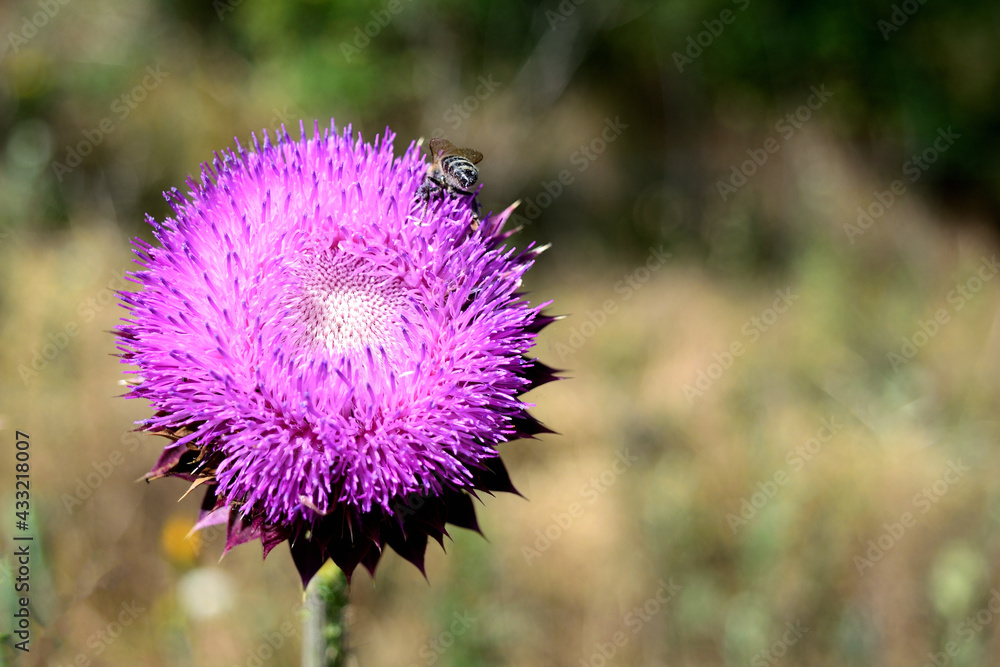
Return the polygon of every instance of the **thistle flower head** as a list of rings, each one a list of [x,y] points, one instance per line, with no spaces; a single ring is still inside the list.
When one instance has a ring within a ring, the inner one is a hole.
[[[254,140],[253,150],[219,153],[186,194],[166,192],[175,216],[152,224],[158,245],[134,241],[139,269],[129,275],[143,289],[119,295],[129,313],[117,330],[123,361],[136,366],[138,377],[128,396],[150,400],[154,413],[140,428],[171,440],[148,477],[179,476],[207,489],[198,527],[227,521],[227,547],[259,538],[266,553],[287,539],[304,584],[329,557],[350,576],[359,563],[373,573],[386,544],[422,569],[427,536],[442,542],[447,523],[478,530],[471,498],[478,491],[514,491],[496,448],[499,443],[545,431],[518,396],[554,378],[551,369],[526,356],[539,330],[553,320],[518,294],[522,277],[540,250],[531,246],[520,254],[504,245],[509,210],[480,222],[471,212],[471,197],[444,197],[429,204],[416,196],[428,164],[414,143],[399,157],[393,156],[391,133],[369,145],[346,129],[320,131],[317,124],[310,137]]]

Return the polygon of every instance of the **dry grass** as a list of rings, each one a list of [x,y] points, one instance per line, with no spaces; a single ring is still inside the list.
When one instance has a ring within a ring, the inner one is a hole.
[[[1000,358],[996,324],[1000,280],[990,280],[958,310],[947,293],[972,277],[996,244],[971,223],[937,224],[915,195],[906,196],[852,245],[842,230],[858,203],[870,201],[870,179],[838,151],[815,139],[798,141],[753,185],[756,193],[781,192],[768,215],[788,226],[798,245],[795,263],[765,278],[735,280],[711,273],[689,258],[675,256],[627,299],[614,285],[642,262],[580,267],[558,247],[544,257],[532,291],[575,316],[549,328],[536,348],[544,361],[568,369],[572,379],[536,391],[536,415],[562,434],[504,447],[515,481],[527,498],[488,498],[480,516],[488,542],[459,530],[447,555],[430,548],[427,583],[416,570],[390,555],[374,585],[363,575],[355,581],[353,633],[362,665],[596,665],[614,647],[613,665],[921,665],[952,640],[960,653],[947,664],[994,664],[998,659],[992,611],[980,632],[959,624],[987,607],[998,581],[997,405]],[[38,555],[32,570],[32,599],[39,622],[28,664],[69,665],[80,654],[100,665],[247,665],[271,644],[280,644],[262,664],[297,663],[300,591],[286,548],[262,565],[254,546],[239,547],[217,566],[222,540],[210,534],[199,547],[179,537],[198,510],[194,497],[177,503],[183,482],[134,483],[154,462],[160,441],[127,432],[147,406],[115,398],[122,369],[110,353],[119,308],[107,303],[108,285],[130,261],[124,241],[114,228],[97,220],[77,220],[72,232],[54,239],[7,238],[0,250],[2,281],[2,432],[12,454],[14,430],[30,432]],[[911,360],[895,370],[887,357],[941,308],[950,318]],[[71,323],[80,329],[52,361],[25,381],[18,375],[42,346]],[[788,287],[798,299],[754,340],[743,329]],[[746,349],[697,397],[684,392],[735,341]],[[105,644],[99,633],[112,629],[125,604],[141,609],[118,638]],[[109,472],[88,497],[68,508],[66,499],[102,469]],[[581,324],[609,298],[618,306],[602,326],[583,329]],[[881,536],[886,553],[859,571],[859,560]],[[744,499],[761,505],[743,524],[733,523]],[[885,537],[907,512],[914,520],[898,537]],[[950,462],[961,462],[969,471],[942,483]],[[195,606],[183,600],[192,576],[208,574],[195,585]],[[0,475],[11,480],[12,455],[2,456]],[[4,483],[4,516],[11,517],[13,494]],[[800,637],[786,632],[788,622],[809,629]],[[820,429],[825,419],[837,426],[831,438]],[[800,453],[818,435],[810,459]]]

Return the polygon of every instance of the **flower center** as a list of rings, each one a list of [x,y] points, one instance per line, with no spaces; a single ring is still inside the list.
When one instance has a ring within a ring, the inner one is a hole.
[[[301,298],[297,310],[308,339],[332,352],[342,352],[361,349],[369,346],[373,349],[394,347],[398,338],[398,314],[405,301],[405,293],[400,280],[373,275],[366,263],[359,259],[339,260],[330,253],[324,253],[318,257],[304,259],[297,268],[301,289]]]

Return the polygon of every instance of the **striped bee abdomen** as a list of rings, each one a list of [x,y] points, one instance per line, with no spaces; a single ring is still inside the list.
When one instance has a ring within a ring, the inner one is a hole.
[[[448,156],[441,159],[441,165],[444,172],[454,178],[462,189],[469,189],[478,181],[478,170],[470,160],[460,156]]]

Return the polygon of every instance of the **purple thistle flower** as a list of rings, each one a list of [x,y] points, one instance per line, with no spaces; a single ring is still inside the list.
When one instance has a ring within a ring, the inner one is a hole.
[[[479,531],[472,499],[478,491],[516,492],[497,452],[498,443],[550,431],[530,416],[520,394],[556,378],[553,369],[525,356],[539,331],[554,320],[520,297],[521,278],[542,249],[531,246],[519,254],[502,244],[510,234],[502,229],[513,208],[479,222],[471,213],[472,197],[445,197],[428,205],[415,196],[428,166],[415,143],[399,159],[393,156],[391,133],[369,145],[346,129],[320,132],[317,124],[312,137],[293,141],[285,133],[273,144],[267,136],[249,152],[239,145],[203,167],[202,184],[188,179],[189,193],[166,192],[176,216],[159,223],[149,218],[161,247],[134,240],[141,269],[129,275],[143,290],[119,294],[129,315],[117,329],[122,360],[139,368],[129,397],[149,399],[155,414],[139,427],[171,439],[147,479],[176,475],[207,489],[197,529],[227,521],[226,549],[259,538],[265,554],[287,539],[304,586],[329,557],[350,577],[359,563],[373,573],[386,544],[422,570],[428,535],[443,544],[447,523]]]

